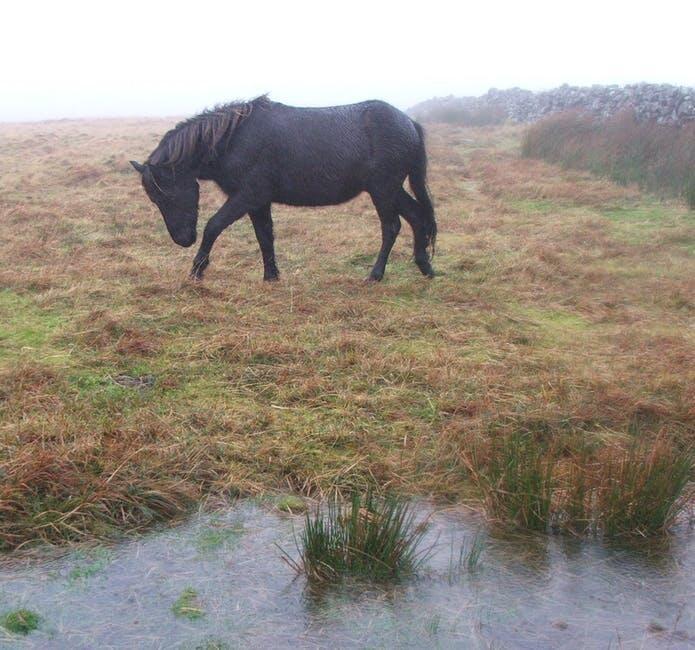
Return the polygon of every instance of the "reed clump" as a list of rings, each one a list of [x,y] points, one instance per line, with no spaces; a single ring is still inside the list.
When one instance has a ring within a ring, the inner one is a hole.
[[[487,513],[495,522],[535,531],[548,531],[599,535],[605,537],[653,536],[665,533],[692,502],[692,480],[695,468],[695,454],[692,449],[680,450],[660,440],[650,444],[635,444],[628,448],[610,447],[591,453],[584,451],[567,453],[558,446],[544,447],[527,434],[513,434],[485,449],[472,452],[467,461],[473,478],[483,495]]]
[[[493,440],[487,447],[484,459],[479,449],[475,451],[469,463],[469,467],[484,496],[486,510],[496,518],[530,530],[544,530],[549,522],[553,492],[553,465],[543,448],[535,444],[530,435],[511,435]]]
[[[317,583],[333,582],[345,577],[353,577],[378,581],[395,580],[413,575],[428,556],[428,549],[420,547],[427,528],[427,522],[417,522],[409,501],[395,496],[380,497],[369,491],[365,494],[356,493],[346,502],[335,496],[328,499],[324,508],[318,507],[306,515],[305,526],[298,543],[301,558],[297,561],[285,558],[297,571],[305,574],[310,582]]]

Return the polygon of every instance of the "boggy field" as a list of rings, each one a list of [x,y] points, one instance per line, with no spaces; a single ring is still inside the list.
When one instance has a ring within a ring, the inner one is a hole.
[[[680,448],[692,444],[695,424],[695,371],[693,337],[695,221],[683,204],[656,199],[584,174],[520,158],[521,128],[428,128],[429,178],[440,229],[434,266],[441,275],[428,282],[411,261],[412,236],[404,224],[382,284],[362,283],[379,248],[379,222],[368,198],[325,209],[274,208],[280,283],[263,284],[260,254],[248,219],[233,225],[218,241],[203,283],[187,281],[194,250],[175,247],[127,160],[145,158],[172,121],[103,120],[0,126],[0,547],[13,548],[40,540],[66,541],[136,529],[183,513],[208,494],[255,494],[290,490],[312,495],[374,484],[402,493],[457,499],[474,498],[469,450],[510,432],[527,432],[541,444],[598,449],[660,438]],[[213,187],[203,187],[201,221],[222,202]]]

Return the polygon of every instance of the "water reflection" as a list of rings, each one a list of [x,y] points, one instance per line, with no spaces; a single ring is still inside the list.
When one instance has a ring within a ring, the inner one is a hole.
[[[107,549],[82,549],[49,557],[5,556],[0,564],[0,612],[26,606],[42,615],[41,629],[22,639],[0,632],[0,646],[39,648],[83,648],[238,647],[527,647],[692,647],[695,642],[693,613],[695,566],[693,530],[683,527],[674,537],[658,545],[610,544],[557,536],[517,535],[481,528],[483,522],[468,513],[449,509],[435,514],[426,542],[435,545],[425,571],[417,578],[389,588],[350,582],[320,588],[308,585],[281,560],[278,545],[295,558],[293,527],[300,528],[303,519],[281,516],[254,503],[242,502],[224,511],[196,516],[187,524]],[[484,552],[472,573],[463,565],[452,580],[452,550],[482,531]],[[195,621],[180,620],[170,608],[185,588],[196,589],[205,616]]]

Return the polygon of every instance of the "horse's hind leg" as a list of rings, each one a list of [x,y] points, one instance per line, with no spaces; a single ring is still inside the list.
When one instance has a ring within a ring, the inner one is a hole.
[[[401,224],[395,204],[395,196],[392,194],[387,198],[382,195],[371,194],[372,199],[376,208],[381,223],[382,239],[382,245],[379,254],[371,272],[367,279],[371,281],[380,281],[383,277],[388,258],[397,236],[400,230]]]
[[[271,281],[279,279],[279,273],[275,259],[274,244],[273,225],[271,213],[271,205],[269,204],[258,210],[253,210],[249,213],[255,232],[262,255],[264,268],[264,281]]]
[[[397,209],[400,215],[408,222],[412,229],[414,238],[414,260],[423,275],[430,277],[434,277],[434,272],[432,268],[427,250],[427,239],[425,227],[419,212],[420,206],[417,201],[410,196],[402,187],[397,198]]]

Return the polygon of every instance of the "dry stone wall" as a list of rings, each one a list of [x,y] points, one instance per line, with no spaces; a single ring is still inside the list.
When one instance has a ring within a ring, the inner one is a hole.
[[[458,113],[471,115],[488,113],[502,115],[511,121],[523,123],[532,122],[551,114],[568,110],[577,110],[590,113],[603,119],[627,110],[632,110],[639,121],[654,121],[660,124],[673,124],[680,125],[695,120],[695,88],[681,87],[665,84],[649,84],[643,83],[623,86],[618,85],[582,87],[565,85],[548,91],[536,92],[515,88],[504,90],[492,89],[480,97],[447,97],[428,100],[410,108],[409,113],[418,120],[456,121],[452,118]]]

